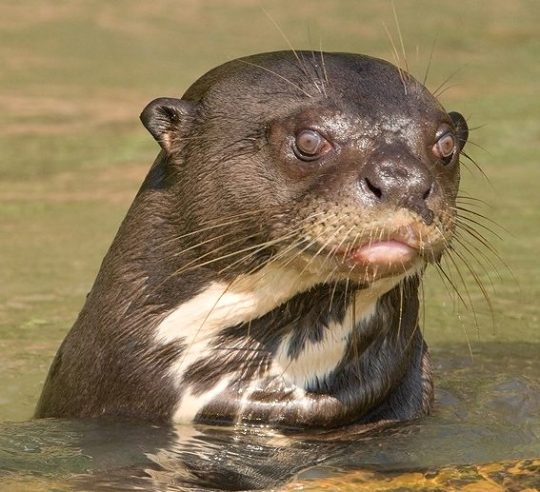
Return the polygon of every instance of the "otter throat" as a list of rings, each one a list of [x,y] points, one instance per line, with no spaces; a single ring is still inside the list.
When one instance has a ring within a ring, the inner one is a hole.
[[[189,423],[194,421],[201,410],[226,390],[233,381],[241,376],[241,365],[235,374],[224,374],[222,379],[202,393],[195,393],[185,383],[186,377],[194,366],[208,359],[220,357],[219,347],[215,347],[215,340],[225,329],[254,320],[277,308],[295,295],[306,291],[320,282],[319,277],[304,272],[301,276],[296,269],[272,263],[254,274],[237,277],[232,283],[216,281],[210,283],[195,296],[172,310],[156,327],[155,340],[157,344],[180,343],[184,346],[184,351],[170,367],[169,374],[178,386],[178,401],[172,420],[178,423]],[[404,277],[416,274],[416,269],[401,275],[378,280],[365,288],[358,290],[349,304],[341,322],[330,321],[321,340],[307,342],[299,354],[291,355],[292,331],[283,336],[264,377],[282,378],[296,389],[296,397],[301,396],[315,383],[320,383],[337,368],[345,356],[351,333],[356,326],[368,322],[375,312],[378,300],[384,294],[396,286]],[[259,375],[246,390],[246,395],[258,388]],[[239,340],[241,346],[247,340]],[[244,336],[249,339],[249,331]]]

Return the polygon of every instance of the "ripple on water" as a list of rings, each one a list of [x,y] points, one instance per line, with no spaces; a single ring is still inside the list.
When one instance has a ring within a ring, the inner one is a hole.
[[[256,428],[167,427],[126,422],[47,420],[0,424],[0,481],[9,491],[54,490],[239,490],[284,488],[288,490],[435,490],[446,487],[462,490],[478,486],[485,490],[517,490],[540,487],[540,364],[537,345],[496,344],[481,346],[472,359],[465,347],[455,346],[433,353],[438,388],[434,415],[421,420],[365,433],[360,429],[350,428],[330,433],[297,435]]]

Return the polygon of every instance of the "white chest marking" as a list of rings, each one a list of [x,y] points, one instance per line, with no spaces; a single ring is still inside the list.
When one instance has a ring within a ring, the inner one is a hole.
[[[304,275],[300,278],[298,271],[290,268],[284,269],[278,265],[272,264],[251,275],[238,277],[231,285],[224,282],[213,282],[200,293],[171,312],[157,327],[156,337],[159,342],[166,343],[176,340],[182,340],[187,344],[200,336],[215,334],[217,330],[255,319],[267,313],[287,300],[297,293],[305,290],[315,284],[317,279],[310,275]]]
[[[222,329],[255,319],[267,313],[299,292],[309,288],[316,283],[316,278],[309,275],[299,276],[298,271],[289,267],[285,269],[273,264],[252,275],[237,278],[231,285],[224,282],[213,282],[195,297],[176,308],[156,328],[156,339],[158,343],[165,344],[177,340],[183,344],[185,349],[181,357],[171,365],[169,373],[177,383],[181,386],[184,373],[194,362],[207,357],[215,357],[211,344],[214,337]],[[188,388],[182,388],[183,396],[176,409],[174,419],[177,423],[191,421],[198,412],[214,397],[226,388],[231,379],[224,378],[212,388],[200,395],[194,396]]]
[[[201,292],[169,313],[156,328],[156,342],[162,344],[178,341],[186,347],[180,358],[171,365],[169,373],[181,388],[182,397],[177,405],[173,418],[175,422],[183,423],[192,421],[198,412],[229,385],[235,374],[225,377],[202,394],[194,395],[189,387],[181,387],[185,373],[193,363],[208,357],[217,357],[211,345],[213,338],[223,329],[258,318],[285,302],[296,294],[307,290],[319,282],[318,276],[305,272],[300,276],[298,271],[290,266],[283,268],[274,262],[254,274],[238,277],[231,285],[224,282],[212,282]],[[402,277],[376,282],[373,286],[360,292],[356,304],[356,313],[349,309],[342,324],[329,327],[322,342],[315,344],[308,343],[298,358],[292,361],[287,357],[288,343],[283,342],[270,372],[278,375],[284,375],[302,391],[313,377],[323,377],[333,370],[343,356],[354,320],[367,319],[374,311],[377,298],[398,283]]]
[[[207,391],[199,395],[195,395],[189,387],[184,389],[182,398],[173,415],[173,421],[179,423],[191,423],[197,414],[205,405],[209,403],[224,390],[225,390],[233,378],[230,375],[223,378],[210,389]]]
[[[322,381],[336,368],[344,357],[353,327],[359,323],[368,322],[375,312],[378,299],[381,295],[391,289],[400,281],[402,277],[386,279],[376,282],[368,288],[360,291],[356,294],[355,302],[351,302],[341,323],[330,322],[324,332],[322,340],[316,342],[307,340],[304,347],[297,356],[291,358],[288,353],[291,340],[291,335],[284,338],[279,347],[272,365],[271,372],[277,376],[283,376],[290,382],[301,388],[305,389],[318,380]]]

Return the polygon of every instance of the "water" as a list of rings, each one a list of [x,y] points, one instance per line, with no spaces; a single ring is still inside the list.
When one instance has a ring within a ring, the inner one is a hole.
[[[416,474],[428,478],[445,468],[454,470],[453,480],[465,464],[511,462],[513,467],[497,474],[498,483],[515,478],[515,469],[520,461],[540,456],[540,373],[539,347],[525,344],[487,344],[477,348],[471,359],[466,346],[456,345],[434,353],[435,367],[438,386],[434,415],[417,421],[370,431],[353,427],[331,432],[299,435],[262,428],[216,428],[200,426],[158,426],[130,422],[45,420],[0,424],[0,483],[8,490],[135,490],[218,490],[317,489],[321,484],[345,490],[363,473],[364,485],[373,487],[386,481]],[[540,487],[540,476],[520,476],[518,483]]]

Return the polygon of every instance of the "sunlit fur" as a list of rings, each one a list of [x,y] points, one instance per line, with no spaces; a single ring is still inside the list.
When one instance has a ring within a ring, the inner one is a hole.
[[[141,120],[163,147],[113,243],[83,310],[53,364],[38,410],[37,416],[86,416],[115,415],[148,419],[224,423],[254,422],[297,427],[324,427],[415,418],[430,411],[433,392],[428,352],[420,331],[418,290],[425,267],[433,263],[458,293],[459,289],[440,263],[446,257],[457,267],[458,259],[475,272],[454,245],[460,244],[477,255],[488,243],[478,230],[476,212],[458,203],[459,157],[468,135],[463,117],[448,114],[425,88],[405,72],[384,61],[359,55],[301,52],[277,52],[235,60],[213,70],[196,82],[180,100],[156,100],[145,109]],[[355,264],[350,255],[361,247],[385,240],[404,241],[418,251],[413,262],[385,267]],[[313,164],[301,163],[290,149],[296,130],[317,127],[332,141],[332,151]],[[440,163],[429,153],[441,123],[455,130],[459,147],[450,165]],[[379,200],[364,187],[380,173],[394,182],[389,198]],[[432,185],[422,196],[413,187],[427,179]],[[408,194],[395,185],[401,181],[412,189]]]

